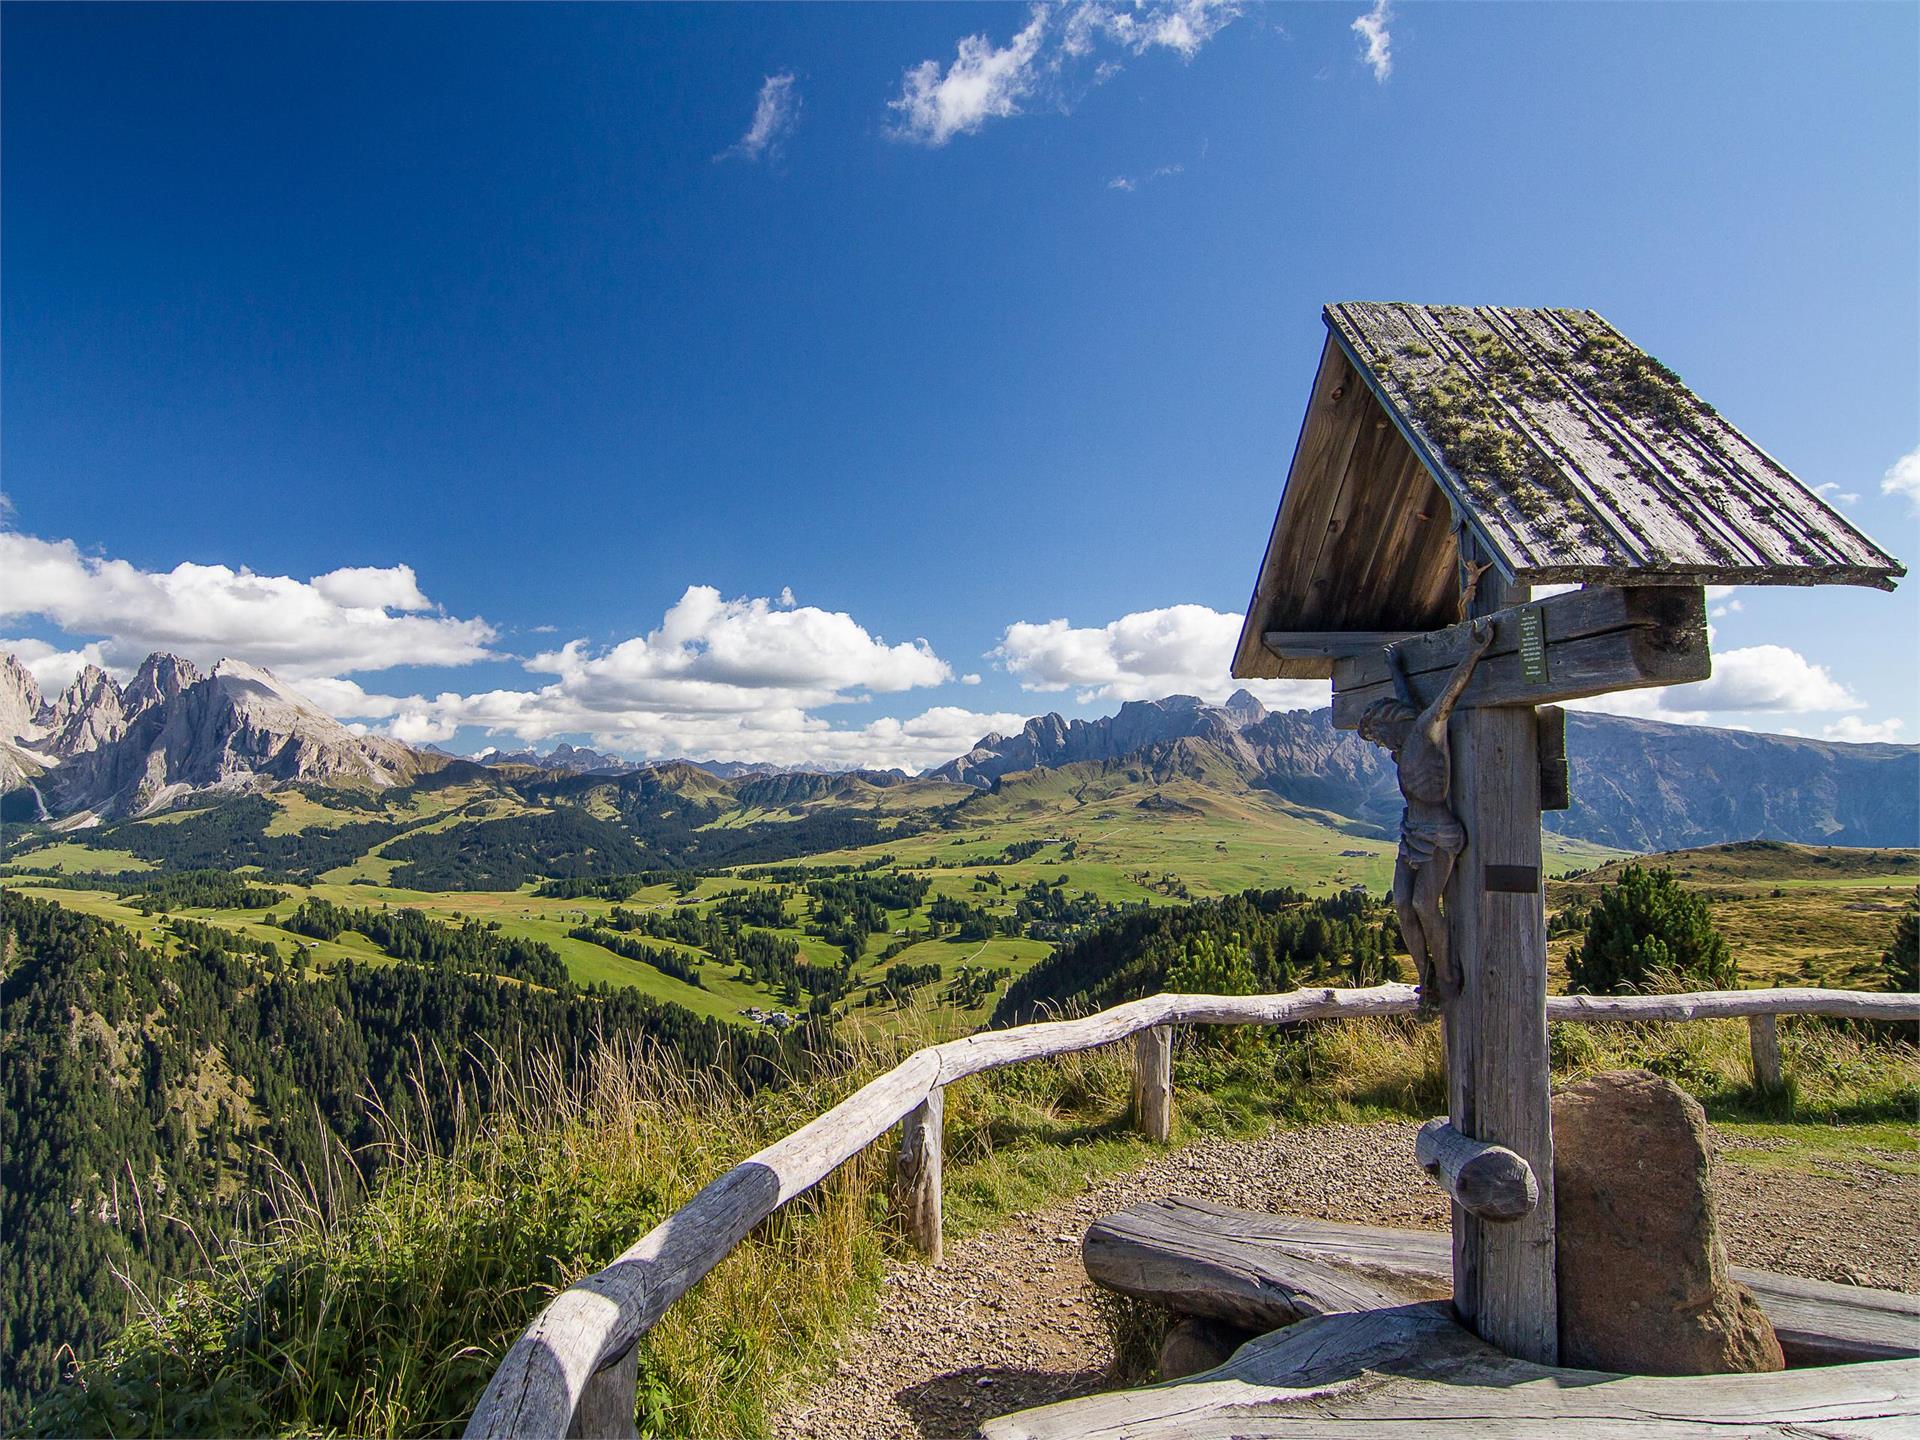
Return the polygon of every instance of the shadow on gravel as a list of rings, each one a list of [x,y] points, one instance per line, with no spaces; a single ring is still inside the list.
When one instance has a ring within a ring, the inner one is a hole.
[[[895,1399],[914,1421],[916,1434],[926,1440],[967,1440],[985,1420],[1007,1413],[1112,1388],[1117,1383],[1106,1368],[1072,1371],[1050,1371],[975,1365],[945,1374],[897,1392]]]

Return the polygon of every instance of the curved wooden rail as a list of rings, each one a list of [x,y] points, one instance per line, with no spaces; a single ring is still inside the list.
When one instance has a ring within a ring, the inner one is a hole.
[[[1317,988],[1265,996],[1156,995],[1087,1017],[979,1033],[917,1051],[811,1122],[765,1148],[707,1186],[605,1268],[556,1296],[502,1359],[465,1430],[466,1437],[632,1435],[636,1342],[666,1310],[764,1219],[917,1111],[923,1120],[908,1136],[917,1151],[938,1143],[939,1094],[955,1080],[1022,1061],[1069,1054],[1176,1024],[1285,1024],[1320,1019],[1407,1014],[1418,1004],[1413,987],[1392,984],[1362,989]],[[1804,1014],[1890,1021],[1920,1021],[1920,994],[1880,994],[1802,988],[1635,996],[1555,996],[1548,999],[1548,1020],[1576,1022],[1663,1021]],[[1156,1103],[1142,1118],[1147,1128],[1165,1134],[1168,1112]],[[1138,1062],[1157,1068],[1163,1044],[1137,1046]],[[1144,1088],[1155,1094],[1170,1083],[1155,1072]],[[938,1163],[934,1161],[931,1200],[937,1223]]]

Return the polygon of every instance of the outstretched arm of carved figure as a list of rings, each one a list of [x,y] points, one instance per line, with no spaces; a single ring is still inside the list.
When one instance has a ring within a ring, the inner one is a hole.
[[[1467,654],[1454,669],[1445,686],[1423,715],[1423,719],[1431,723],[1444,724],[1467,685],[1479,659],[1491,645],[1495,631],[1494,623],[1489,617],[1472,622]]]

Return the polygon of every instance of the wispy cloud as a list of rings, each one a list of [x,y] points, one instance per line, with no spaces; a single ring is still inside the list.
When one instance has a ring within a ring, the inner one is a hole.
[[[944,146],[956,136],[975,133],[990,120],[1009,118],[1041,99],[1056,109],[1068,109],[1067,75],[1105,46],[1139,56],[1161,48],[1188,59],[1241,12],[1233,0],[1171,0],[1127,6],[1085,0],[1056,11],[1035,4],[1024,27],[1002,46],[983,33],[961,38],[950,65],[928,58],[904,72],[901,93],[887,104],[897,115],[890,131],[896,138],[933,147]],[[1121,70],[1116,61],[1101,58],[1093,68],[1093,84],[1103,83]]]
[[[1836,482],[1828,482],[1814,487],[1815,493],[1828,500],[1845,505],[1857,504],[1861,497],[1859,493],[1842,491]],[[1916,455],[1920,457],[1920,451],[1916,451]],[[1916,465],[1920,465],[1920,460],[1916,460]]]
[[[1384,83],[1391,74],[1393,65],[1389,24],[1392,18],[1392,12],[1388,0],[1376,0],[1370,11],[1356,18],[1350,27],[1360,38],[1363,49],[1362,60],[1372,71],[1377,82]]]
[[[788,72],[765,76],[759,92],[752,123],[737,143],[714,157],[716,161],[736,158],[751,161],[778,158],[787,139],[798,124],[801,102],[795,74]]]
[[[1916,446],[1894,462],[1885,473],[1881,485],[1882,493],[1904,497],[1909,503],[1916,514],[1920,514],[1920,446]]]
[[[1183,173],[1185,166],[1179,162],[1158,167],[1137,177],[1115,176],[1107,182],[1107,189],[1124,192],[1133,192],[1154,181]]]

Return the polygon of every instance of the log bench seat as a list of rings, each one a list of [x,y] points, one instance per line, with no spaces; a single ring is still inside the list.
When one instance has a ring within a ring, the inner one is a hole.
[[[1309,1317],[1450,1296],[1451,1252],[1447,1233],[1361,1226],[1240,1210],[1193,1199],[1176,1198],[1143,1203],[1093,1222],[1082,1244],[1088,1278],[1109,1290],[1257,1332],[1269,1331]],[[1793,1367],[1920,1356],[1920,1299],[1904,1293],[1804,1279],[1736,1266],[1731,1273],[1757,1297]]]

